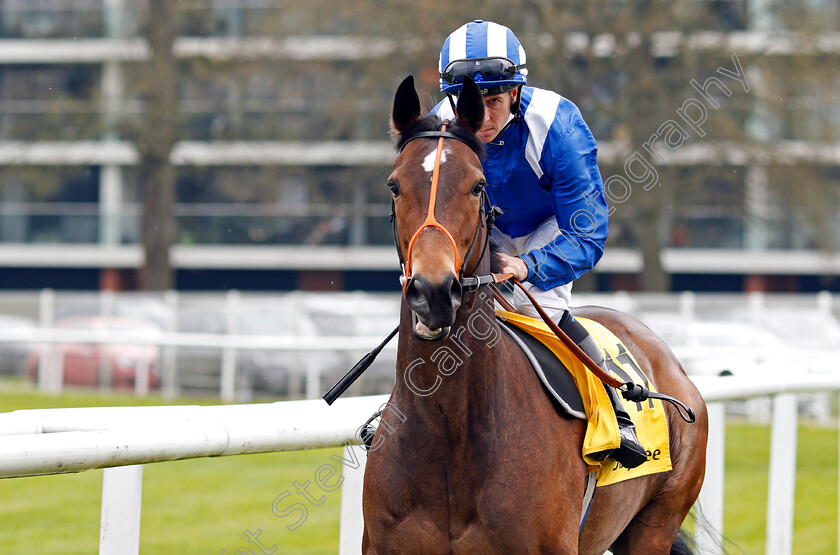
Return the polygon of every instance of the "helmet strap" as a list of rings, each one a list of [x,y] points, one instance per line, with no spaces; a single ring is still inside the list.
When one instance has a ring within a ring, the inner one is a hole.
[[[517,93],[516,94],[516,99],[511,106],[511,112],[514,116],[514,121],[518,121],[521,114],[520,109],[521,101],[522,85],[519,85],[516,89]]]
[[[456,103],[454,99],[454,95],[447,93],[447,95],[453,114],[457,115],[456,107]]]

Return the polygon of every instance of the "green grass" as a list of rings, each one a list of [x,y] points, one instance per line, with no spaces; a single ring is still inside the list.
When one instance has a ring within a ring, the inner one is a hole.
[[[145,465],[143,472],[143,500],[141,518],[141,553],[218,554],[223,548],[233,555],[237,548],[249,546],[244,531],[263,530],[258,539],[268,548],[278,545],[277,553],[337,553],[340,490],[323,495],[313,481],[315,471],[341,449],[316,450],[195,459]],[[98,552],[102,470],[93,470],[75,474],[0,480],[0,553],[33,554],[89,554]],[[104,397],[78,391],[54,397],[42,395],[23,385],[1,382],[0,387],[0,412],[29,408],[182,404],[214,404],[211,400],[182,399],[176,402],[153,397],[136,399],[128,395],[115,394]],[[280,518],[272,513],[272,501],[286,490],[292,494],[282,500],[281,509],[303,499],[295,492],[293,481],[303,483],[308,480],[312,483],[308,490],[316,499],[321,495],[327,498],[319,507],[307,502],[309,514],[304,523],[292,532],[285,527],[297,521],[299,513]]]
[[[736,554],[739,548],[748,554],[760,554],[765,552],[770,429],[766,426],[752,425],[730,420],[727,425],[726,454],[724,536],[734,542],[731,551]],[[820,554],[837,553],[838,429],[827,429],[801,423],[798,433],[793,553]]]
[[[322,495],[314,483],[314,472],[339,449],[222,457],[144,465],[141,535],[141,553],[218,554],[223,549],[233,555],[239,547],[249,546],[244,531],[261,529],[260,539],[266,547],[278,546],[276,553],[337,553],[340,491],[324,494],[326,501],[318,507],[308,503],[309,516],[294,532],[286,528],[298,515],[279,518],[272,513],[272,500],[286,490],[292,494],[281,502],[284,508],[301,499],[295,492],[293,482],[312,481],[311,493]],[[97,552],[100,514],[102,471],[90,471],[77,474],[0,480],[0,552],[22,554],[88,554]],[[727,423],[724,533],[731,553],[764,554],[769,446],[769,428],[732,420]],[[837,553],[837,507],[838,431],[804,424],[799,427],[794,553]],[[22,385],[7,386],[4,382],[0,384],[0,412],[24,408],[86,406],[108,406],[174,404],[159,398],[137,399],[124,395],[99,396],[75,391],[58,397],[43,396]],[[214,401],[186,399],[180,403],[207,404]]]

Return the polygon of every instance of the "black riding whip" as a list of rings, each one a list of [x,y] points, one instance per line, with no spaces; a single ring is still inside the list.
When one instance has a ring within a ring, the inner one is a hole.
[[[399,325],[385,338],[385,340],[359,360],[322,398],[330,405],[350,387],[363,373],[372,363],[384,347],[398,332]]]

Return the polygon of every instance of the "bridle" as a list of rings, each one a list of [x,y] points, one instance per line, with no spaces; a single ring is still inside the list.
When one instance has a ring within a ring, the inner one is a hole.
[[[436,228],[443,232],[453,247],[455,255],[455,270],[463,287],[473,290],[479,286],[488,283],[497,283],[509,278],[506,274],[490,274],[483,276],[464,276],[466,266],[472,257],[478,242],[481,229],[486,229],[482,253],[486,251],[494,221],[501,211],[497,206],[490,206],[486,191],[482,189],[480,193],[480,210],[471,244],[462,261],[457,244],[450,232],[437,221],[434,214],[440,173],[440,167],[445,139],[453,139],[469,144],[462,138],[446,130],[450,122],[445,119],[440,129],[418,133],[407,140],[400,148],[400,153],[410,141],[422,138],[438,138],[432,177],[428,212],[424,221],[411,237],[408,248],[407,257],[403,257],[400,247],[395,210],[395,202],[393,198],[390,217],[397,252],[403,273],[400,279],[404,296],[411,277],[411,257],[414,244],[421,233],[428,228]],[[485,203],[490,207],[485,215]],[[479,258],[475,268],[481,263]]]
[[[665,394],[650,391],[646,388],[630,381],[625,382],[602,369],[554,322],[523,284],[511,274],[494,274],[464,276],[464,266],[469,263],[478,242],[479,233],[482,228],[486,228],[482,257],[487,250],[491,230],[497,216],[501,214],[501,210],[496,206],[490,205],[486,193],[482,188],[479,216],[471,244],[462,262],[459,256],[459,250],[455,241],[450,232],[436,220],[434,214],[439,178],[444,139],[454,139],[468,144],[460,137],[446,130],[450,120],[445,120],[439,130],[420,132],[408,139],[400,149],[400,153],[410,141],[421,138],[438,138],[438,142],[433,170],[428,213],[423,223],[410,238],[407,258],[403,258],[400,247],[395,210],[395,202],[392,198],[391,219],[396,249],[403,271],[400,280],[405,297],[407,286],[411,279],[411,260],[412,248],[421,232],[430,227],[440,229],[451,243],[456,257],[456,271],[462,286],[471,291],[482,285],[499,283],[510,280],[524,293],[546,325],[579,360],[606,385],[621,389],[624,398],[634,401],[642,401],[648,398],[655,398],[672,403],[682,418],[688,422],[695,422],[695,412],[678,400]],[[509,310],[516,311],[504,299],[500,293],[494,289],[493,297]],[[490,207],[485,216],[485,203]],[[399,331],[397,327],[389,338]],[[473,270],[479,266],[479,259]]]

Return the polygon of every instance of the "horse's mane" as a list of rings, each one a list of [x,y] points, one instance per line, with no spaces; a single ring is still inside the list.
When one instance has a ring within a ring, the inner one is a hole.
[[[417,134],[428,131],[435,131],[439,130],[442,124],[443,120],[435,114],[430,113],[420,118],[415,122],[407,126],[402,132],[395,135],[396,139],[396,147],[398,151],[402,149],[405,144],[414,138]],[[456,123],[452,123],[447,127],[447,131],[455,135],[471,148],[478,157],[483,160],[485,156],[485,149],[484,144],[473,131],[460,126]]]

